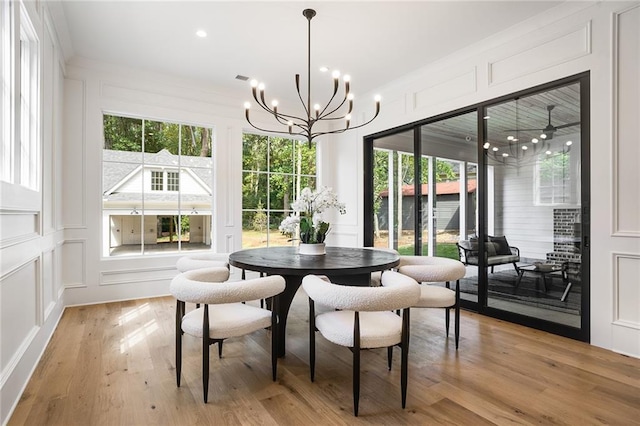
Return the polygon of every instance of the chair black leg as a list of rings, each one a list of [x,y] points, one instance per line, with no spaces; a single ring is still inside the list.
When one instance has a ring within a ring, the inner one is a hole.
[[[387,346],[388,364],[388,370],[390,371],[392,367],[393,348],[393,346],[389,346],[388,348]]]
[[[409,334],[410,314],[410,308],[403,309],[403,320],[401,344],[402,351],[401,370],[401,388],[402,408],[404,409],[406,406],[408,371]]]
[[[175,342],[176,346],[175,349],[176,371],[176,379],[177,387],[180,387],[181,375],[182,353],[182,332],[181,325],[184,309],[184,302],[177,300],[176,303],[176,329]]]
[[[310,378],[311,382],[314,382],[315,376],[315,316],[314,301],[309,297],[309,340],[310,370]]]
[[[353,359],[353,392],[354,414],[357,418],[359,407],[360,381],[360,335],[359,312],[356,311],[354,314],[354,336]]]
[[[209,328],[209,322],[208,305],[204,304],[203,334],[202,345],[203,343],[203,365],[202,363],[203,375],[202,379],[203,385],[203,395],[204,403],[207,403],[208,399],[209,370],[209,345],[210,341]]]
[[[445,308],[445,320],[446,334],[447,339],[449,335],[450,321],[450,308]]]
[[[218,343],[218,351],[219,359],[223,358],[222,357],[223,345],[223,340],[219,340]]]
[[[459,343],[460,327],[460,294],[459,279],[456,282],[456,291],[455,289],[456,294],[455,317],[455,343],[456,349],[457,351]]]
[[[278,339],[279,339],[278,333],[277,320],[277,306],[278,300],[276,297],[272,297],[271,300],[272,311],[271,322],[271,351],[272,373],[272,380],[276,382],[277,372],[277,357],[276,355]]]

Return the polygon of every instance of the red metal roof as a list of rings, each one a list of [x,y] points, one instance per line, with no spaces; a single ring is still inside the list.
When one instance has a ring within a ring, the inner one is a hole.
[[[436,183],[436,195],[455,194],[459,194],[460,184],[457,180],[452,182],[440,182]],[[403,185],[402,190],[402,196],[412,196],[415,194],[414,185]],[[475,178],[474,180],[468,180],[467,185],[467,192],[471,193],[476,191],[477,185]],[[428,184],[421,184],[421,191],[422,195],[428,195]],[[383,197],[388,197],[388,190],[384,190],[379,194]]]

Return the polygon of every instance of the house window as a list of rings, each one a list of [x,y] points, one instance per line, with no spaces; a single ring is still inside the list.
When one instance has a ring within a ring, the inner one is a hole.
[[[536,164],[536,181],[537,185],[536,192],[536,200],[538,205],[547,205],[568,204],[574,202],[575,198],[575,191],[572,184],[571,174],[571,156],[569,152],[564,153],[559,153],[545,158]]]
[[[211,248],[213,167],[212,152],[212,128],[191,125],[106,114],[103,117],[104,140],[103,159],[103,256],[138,255],[149,255],[174,251],[207,250]]]
[[[19,177],[19,184],[31,189],[37,189],[39,154],[38,138],[39,126],[39,48],[35,32],[28,18],[26,11],[22,8],[20,22],[20,118]]]
[[[2,72],[1,93],[0,133],[2,137],[2,144],[0,152],[0,179],[33,190],[38,190],[38,174],[40,161],[39,134],[40,129],[39,120],[40,79],[39,64],[39,45],[36,33],[23,3],[19,2],[3,2],[0,8],[1,31],[0,36],[0,63]]]
[[[161,171],[152,171],[151,174],[151,190],[154,191],[162,191],[163,189],[163,172]]]
[[[179,191],[179,173],[177,172],[167,172],[167,190],[170,191]]]
[[[270,137],[253,134],[243,134],[243,201],[242,218],[243,222],[242,247],[260,247],[291,244],[288,238],[280,233],[278,229],[280,223],[290,212],[290,205],[304,187],[316,188],[316,146],[307,142],[278,137]]]
[[[3,2],[0,6],[0,18],[1,22],[0,29],[0,65],[2,74],[2,78],[0,90],[1,99],[0,130],[0,135],[2,142],[0,153],[0,179],[9,182],[13,182],[13,151],[11,130],[12,112],[12,71],[12,52],[13,52],[11,39],[12,17],[12,6],[13,2]]]

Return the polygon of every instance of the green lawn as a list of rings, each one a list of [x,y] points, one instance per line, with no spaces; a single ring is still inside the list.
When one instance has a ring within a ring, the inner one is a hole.
[[[436,248],[436,256],[449,258],[459,260],[458,250],[455,243],[439,243]],[[398,248],[398,252],[402,255],[413,255],[414,251],[413,246],[404,246]],[[424,243],[422,250],[423,254],[428,252],[428,245]]]

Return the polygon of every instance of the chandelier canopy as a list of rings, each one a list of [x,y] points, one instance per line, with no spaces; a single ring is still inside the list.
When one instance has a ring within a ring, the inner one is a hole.
[[[307,91],[305,100],[300,88],[300,74],[295,74],[295,85],[298,97],[303,105],[304,115],[295,115],[284,113],[278,110],[278,101],[274,99],[268,104],[265,98],[265,84],[251,79],[252,95],[258,106],[272,115],[279,124],[284,128],[280,129],[265,129],[254,124],[250,118],[250,111],[251,105],[248,101],[244,103],[246,120],[253,127],[261,131],[273,133],[288,133],[295,136],[304,136],[309,143],[321,135],[342,133],[348,130],[362,127],[371,122],[377,117],[380,111],[380,96],[376,95],[375,100],[375,113],[371,119],[356,126],[351,126],[354,94],[350,91],[350,75],[342,75],[344,91],[343,96],[337,96],[340,86],[340,72],[336,70],[332,72],[333,82],[332,94],[324,107],[319,102],[312,105],[311,90],[311,20],[317,13],[312,9],[305,9],[302,13],[308,21],[307,68]],[[321,122],[341,122],[336,129],[324,131],[314,129],[314,126]]]

